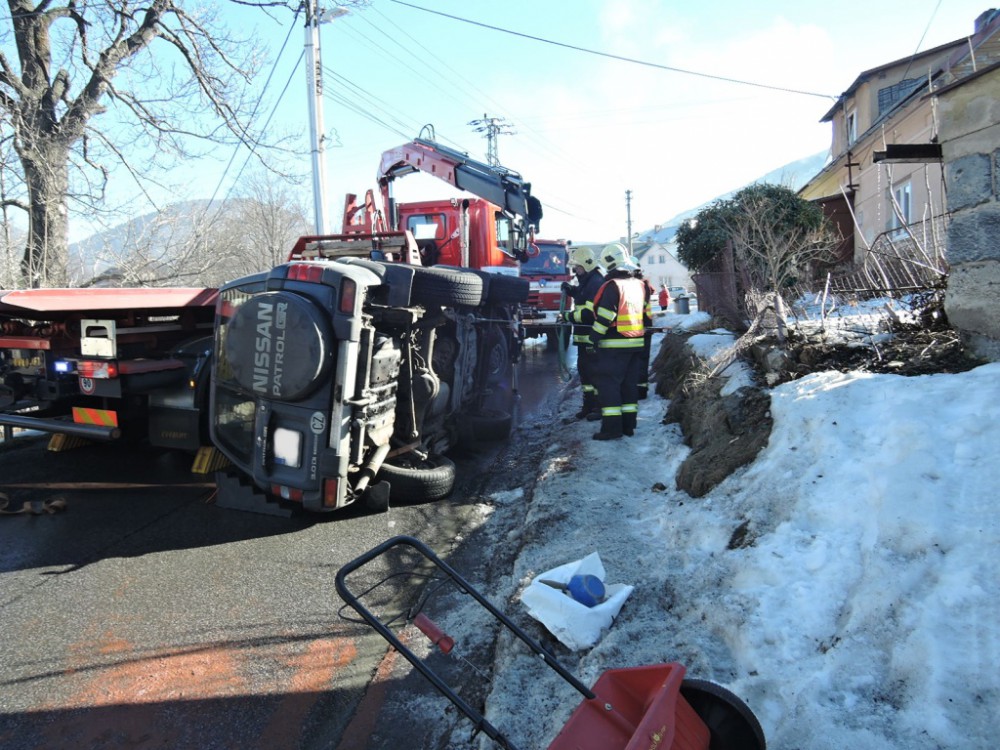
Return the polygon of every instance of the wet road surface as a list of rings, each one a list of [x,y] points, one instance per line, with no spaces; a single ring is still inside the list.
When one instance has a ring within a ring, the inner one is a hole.
[[[521,481],[503,475],[516,464],[506,453],[516,449],[517,433],[513,442],[457,458],[459,483],[451,497],[436,503],[396,507],[376,516],[353,508],[331,516],[275,517],[227,510],[211,505],[211,479],[191,473],[189,456],[133,446],[90,445],[60,454],[45,451],[46,440],[19,440],[0,448],[0,487],[14,502],[65,499],[67,510],[55,514],[0,516],[0,747],[15,750],[74,748],[337,748],[395,746],[368,743],[388,688],[371,676],[388,668],[385,642],[370,629],[337,616],[342,604],[333,587],[340,566],[397,533],[417,536],[442,554],[461,551],[461,541],[483,524],[482,494],[490,483]],[[563,388],[555,353],[537,345],[528,347],[517,372],[521,398],[515,421],[535,424]],[[470,559],[490,556],[489,550],[477,550]]]

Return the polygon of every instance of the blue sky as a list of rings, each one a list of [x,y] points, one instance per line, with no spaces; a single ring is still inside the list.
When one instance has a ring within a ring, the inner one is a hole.
[[[786,163],[828,148],[831,129],[818,121],[860,71],[969,35],[976,17],[990,6],[966,0],[849,0],[836,4],[807,0],[765,2],[621,0],[506,0],[502,4],[459,0],[374,0],[321,27],[326,127],[331,147],[327,154],[328,201],[335,216],[345,194],[372,188],[381,152],[414,138],[423,124],[433,124],[439,140],[483,159],[487,141],[468,124],[486,114],[505,118],[516,133],[499,138],[500,161],[525,176],[545,207],[541,236],[607,242],[626,234],[626,190],[632,190],[632,230],[641,231],[746,183]],[[304,36],[300,17],[290,35],[291,14],[274,18],[226,4],[218,7],[237,29],[253,32],[269,50],[273,80],[262,101],[276,110],[273,126],[298,135],[304,151],[308,134],[305,75],[299,62]],[[230,153],[185,165],[175,176],[173,194],[208,198],[219,184],[224,195],[235,170],[221,177]],[[438,197],[447,186],[432,179],[413,175],[398,182],[400,198]],[[618,60],[510,34],[486,26],[705,75],[694,75]],[[308,178],[307,152],[288,167]],[[305,204],[311,205],[309,179],[302,186]],[[475,25],[428,11],[475,21]]]

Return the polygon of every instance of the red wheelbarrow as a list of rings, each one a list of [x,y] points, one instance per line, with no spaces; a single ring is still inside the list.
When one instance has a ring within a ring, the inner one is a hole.
[[[449,565],[436,556],[427,546],[413,537],[397,535],[343,566],[336,575],[336,586],[339,596],[418,670],[444,696],[502,749],[518,750],[506,736],[451,688],[390,630],[388,625],[373,615],[347,587],[347,576],[394,548],[407,546],[433,565],[462,592],[470,596],[584,697],[548,750],[765,750],[766,744],[760,724],[745,702],[723,687],[709,681],[685,679],[685,667],[677,663],[608,670],[588,689],[559,663],[554,656],[497,609]],[[417,611],[411,622],[445,654],[450,653],[456,643],[423,613]],[[369,594],[378,584],[365,590]]]

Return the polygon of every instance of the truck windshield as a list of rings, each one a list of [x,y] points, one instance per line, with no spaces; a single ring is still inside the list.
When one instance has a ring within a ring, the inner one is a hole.
[[[552,244],[536,241],[535,245],[539,248],[539,254],[520,263],[521,276],[559,276],[569,274],[567,248],[560,244]]]

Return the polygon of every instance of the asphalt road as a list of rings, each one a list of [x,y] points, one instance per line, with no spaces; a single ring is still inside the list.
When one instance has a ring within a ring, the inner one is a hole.
[[[398,507],[380,515],[353,508],[333,515],[284,518],[222,509],[211,504],[211,478],[190,473],[190,456],[131,445],[92,445],[61,453],[47,452],[45,439],[16,440],[0,447],[0,490],[11,496],[12,506],[61,498],[67,506],[63,512],[0,516],[0,747],[12,750],[103,748],[253,748],[270,749],[397,747],[399,739],[372,740],[390,690],[403,689],[382,679],[388,660],[386,642],[366,626],[342,619],[333,580],[340,567],[394,534],[418,536],[440,554],[470,561],[492,559],[490,550],[462,546],[484,525],[483,498],[491,487],[513,487],[528,480],[533,442],[520,443],[520,429],[511,443],[457,457],[459,483],[451,497],[436,503]],[[545,414],[561,391],[555,354],[534,346],[519,369],[521,397],[518,421],[533,424],[533,441],[544,440]],[[381,603],[391,608],[393,598],[417,586],[411,580],[391,580]]]

